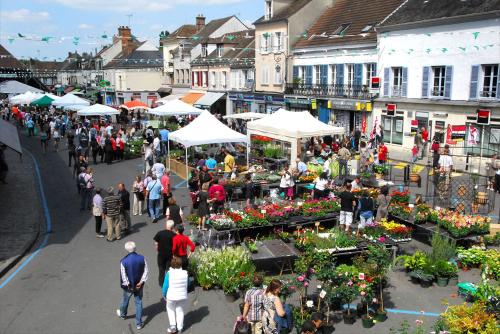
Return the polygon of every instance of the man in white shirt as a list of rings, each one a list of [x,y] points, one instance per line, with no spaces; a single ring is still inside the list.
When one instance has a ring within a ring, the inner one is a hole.
[[[440,170],[440,172],[444,174],[445,178],[445,181],[446,189],[448,189],[449,181],[450,183],[451,172],[453,168],[453,161],[451,157],[450,155],[449,157],[449,147],[446,145],[444,149],[443,154],[441,154],[438,162],[438,166]]]
[[[163,164],[158,161],[152,166],[152,171],[157,177],[157,179],[161,179],[162,175],[163,176],[165,169],[165,168],[164,164]]]
[[[159,136],[155,136],[153,140],[153,152],[155,160],[156,161],[158,161],[160,156],[161,150],[161,142]]]
[[[350,189],[353,190],[361,190],[361,188],[362,186],[360,177],[356,177],[351,183],[352,188]]]

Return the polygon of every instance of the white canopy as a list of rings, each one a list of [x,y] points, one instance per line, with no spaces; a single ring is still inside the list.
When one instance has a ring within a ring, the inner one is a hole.
[[[167,101],[162,105],[156,108],[148,110],[148,113],[153,114],[159,116],[166,116],[189,115],[197,115],[202,114],[203,110],[194,107],[178,99],[176,99]]]
[[[10,80],[0,83],[0,93],[9,94],[22,94],[28,92],[43,93],[43,91],[34,87],[25,84],[18,81],[13,80]]]
[[[336,135],[344,134],[344,128],[340,127],[334,127],[326,124],[313,117],[308,111],[300,112],[293,112],[283,109],[279,109],[274,113],[264,118],[247,123],[247,129],[250,131],[257,131],[274,138],[287,137],[297,139],[317,136]]]
[[[22,154],[22,149],[18,133],[17,127],[7,121],[0,120],[0,143],[4,144],[9,147],[21,154]]]
[[[260,113],[256,112],[243,112],[245,113],[240,113],[228,115],[223,117],[225,119],[236,119],[249,120],[260,119],[265,117],[269,114]]]
[[[168,102],[169,101],[174,100],[178,100],[184,96],[186,94],[173,94],[166,96],[156,101],[156,102],[158,105],[162,105]]]
[[[254,134],[266,136],[291,143],[291,164],[295,164],[298,151],[298,140],[302,138],[331,135],[340,135],[344,134],[344,128],[331,126],[324,123],[315,118],[308,111],[300,112],[293,112],[279,108],[275,113],[261,119],[253,121],[247,123],[247,134],[249,139]]]
[[[175,141],[180,143],[187,148],[196,145],[222,143],[241,142],[248,143],[247,136],[246,136],[227,127],[208,111],[203,111],[196,119],[186,126],[174,132],[170,133],[169,140]]]
[[[87,107],[77,111],[77,115],[80,116],[98,116],[115,115],[120,114],[120,111],[111,107],[100,104],[94,104],[94,105]]]
[[[62,97],[52,102],[52,105],[58,107],[63,107],[79,105],[89,106],[90,102],[75,95],[71,93],[68,93]]]
[[[22,94],[17,95],[10,98],[9,97],[9,102],[13,104],[28,104],[42,96],[42,94],[37,92],[36,93],[29,91]]]

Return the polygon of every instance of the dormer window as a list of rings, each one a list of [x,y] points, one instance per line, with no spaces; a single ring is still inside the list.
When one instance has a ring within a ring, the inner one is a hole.
[[[217,44],[217,50],[216,48],[217,53],[217,57],[220,58],[222,57],[223,53],[223,45],[221,44]]]
[[[375,24],[376,23],[370,23],[366,25],[361,31],[363,33],[367,33],[374,28]]]
[[[335,30],[334,35],[343,36],[348,28],[350,27],[351,23],[347,23],[343,24]]]
[[[266,0],[265,3],[265,19],[268,20],[272,18],[272,0]]]
[[[202,44],[201,49],[201,53],[202,57],[207,57],[208,53],[207,55],[207,46],[206,44]]]

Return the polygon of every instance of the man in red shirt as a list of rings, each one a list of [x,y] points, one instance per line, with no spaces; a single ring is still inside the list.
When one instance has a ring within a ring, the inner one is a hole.
[[[379,148],[378,156],[379,164],[383,165],[387,162],[388,154],[388,149],[383,142],[382,142],[379,147]]]
[[[421,158],[423,158],[428,155],[427,154],[428,141],[429,133],[425,127],[422,127],[421,131],[422,141],[423,142],[422,153]]]
[[[184,229],[184,225],[177,225],[177,235],[174,236],[172,244],[172,254],[182,259],[182,269],[187,270],[188,266],[188,258],[187,249],[189,245],[190,251],[192,254],[195,250],[195,246],[188,236],[183,235]]]
[[[223,208],[226,195],[224,187],[218,183],[218,179],[214,179],[212,186],[209,189],[209,199],[214,200],[213,203],[213,208],[215,212],[220,212]]]
[[[168,207],[169,198],[171,197],[170,178],[169,180],[170,175],[170,171],[166,170],[160,180],[161,184],[163,188],[162,192],[163,206],[163,213],[164,217],[166,215],[166,211]]]

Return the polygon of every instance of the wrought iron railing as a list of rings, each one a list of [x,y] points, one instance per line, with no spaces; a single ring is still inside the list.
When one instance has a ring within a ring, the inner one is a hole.
[[[285,89],[285,94],[292,95],[312,96],[321,97],[338,97],[358,99],[370,99],[370,90],[368,86],[362,85],[343,85],[315,84],[288,83]]]

